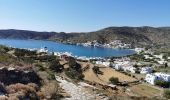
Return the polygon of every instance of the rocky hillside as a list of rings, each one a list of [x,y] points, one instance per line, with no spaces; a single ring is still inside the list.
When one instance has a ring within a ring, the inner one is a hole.
[[[161,47],[170,47],[170,28],[166,27],[157,28],[149,27],[110,27],[97,31],[88,33],[80,34],[82,35],[77,35],[73,37],[67,39],[74,43],[77,42],[83,42],[97,40],[102,43],[106,43],[110,42],[114,40],[122,40],[124,42],[133,44],[135,46],[150,45],[157,46],[161,45]]]
[[[133,44],[135,46],[151,45],[151,44],[155,46],[168,47],[169,49],[170,45],[170,27],[161,27],[157,28],[151,27],[107,27],[109,28],[102,29],[97,31],[85,33],[71,33],[59,32],[61,33],[53,32],[37,32],[33,31],[17,30],[0,30],[0,38],[26,39],[48,39],[63,42],[79,43],[96,40],[101,43],[106,43],[110,42],[114,40],[121,40],[124,42]]]

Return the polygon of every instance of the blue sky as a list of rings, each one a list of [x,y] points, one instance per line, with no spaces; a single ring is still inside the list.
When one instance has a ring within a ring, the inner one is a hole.
[[[153,26],[157,27],[162,26],[170,26],[170,0],[0,0],[0,29],[20,29],[40,31],[51,31],[62,32],[60,31],[69,32],[83,32],[96,31],[96,30],[111,26]]]

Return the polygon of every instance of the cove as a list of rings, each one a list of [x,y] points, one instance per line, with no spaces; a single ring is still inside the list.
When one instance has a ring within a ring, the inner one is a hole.
[[[71,52],[74,56],[78,56],[95,57],[113,57],[111,56],[117,57],[129,55],[131,55],[135,53],[135,51],[128,49],[115,49],[109,48],[93,47],[87,47],[75,45],[65,44],[51,41],[41,40],[29,40],[13,39],[0,39],[0,44],[3,45],[9,46],[17,48],[32,49],[39,49],[43,47],[47,47],[50,52]]]

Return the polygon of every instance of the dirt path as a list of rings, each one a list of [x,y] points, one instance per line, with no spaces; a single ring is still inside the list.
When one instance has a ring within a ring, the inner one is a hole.
[[[87,87],[88,86],[92,88],[94,86],[91,86],[85,83],[79,83],[79,85],[76,85],[72,83],[65,80],[58,76],[56,76],[56,80],[61,83],[58,84],[72,97],[63,99],[66,100],[108,100],[108,99],[107,97],[103,98],[104,97],[99,97],[95,92],[91,91],[84,87],[85,86]],[[101,98],[103,99],[100,99]]]

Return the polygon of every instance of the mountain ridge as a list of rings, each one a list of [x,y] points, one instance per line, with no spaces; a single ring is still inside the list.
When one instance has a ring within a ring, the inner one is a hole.
[[[40,32],[25,30],[17,30],[13,29],[5,30],[0,30],[0,38],[11,39],[35,39],[52,40],[65,43],[84,43],[84,42],[97,40],[99,42],[103,44],[106,43],[108,43],[115,40],[120,40],[127,43],[130,43],[136,47],[137,46],[153,45],[168,46],[169,49],[170,43],[170,27],[152,27],[148,26],[138,27],[133,27],[125,26],[123,27],[109,27],[101,29],[96,31],[90,32],[74,32],[70,33],[60,32]]]

